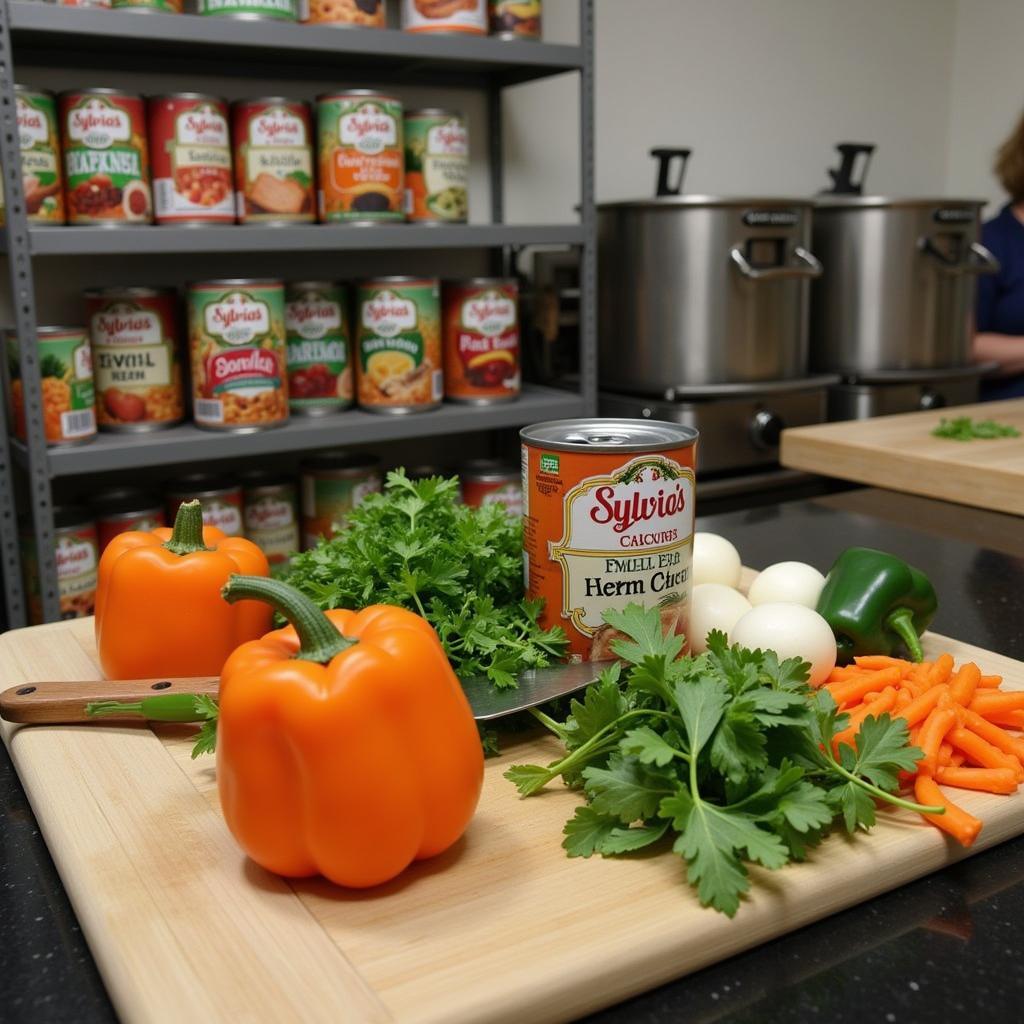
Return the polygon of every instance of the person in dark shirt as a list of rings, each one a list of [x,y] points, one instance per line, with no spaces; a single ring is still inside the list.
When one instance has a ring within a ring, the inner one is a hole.
[[[977,362],[995,361],[1000,365],[996,374],[982,382],[982,400],[989,400],[1024,396],[1024,116],[1015,130],[998,150],[993,171],[1011,198],[997,216],[983,225],[981,236],[982,244],[996,256],[1001,266],[999,273],[979,277],[973,356]]]

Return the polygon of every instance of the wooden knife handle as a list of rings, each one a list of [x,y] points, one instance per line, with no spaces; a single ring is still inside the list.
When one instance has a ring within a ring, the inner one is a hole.
[[[138,715],[122,713],[99,716],[86,715],[86,704],[98,701],[136,702],[148,697],[169,694],[202,694],[217,697],[220,680],[209,677],[190,677],[186,678],[163,678],[131,680],[50,682],[27,682],[0,692],[0,717],[11,722],[34,724],[49,723],[100,723],[113,720],[139,719]]]

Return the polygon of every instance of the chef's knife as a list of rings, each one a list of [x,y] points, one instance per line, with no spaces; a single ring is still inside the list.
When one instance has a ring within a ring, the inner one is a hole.
[[[92,702],[111,701],[135,703],[145,698],[168,694],[199,694],[217,697],[219,679],[208,677],[193,678],[52,682],[27,682],[0,692],[0,717],[11,722],[30,724],[60,724],[140,719],[138,715],[125,713],[91,716],[86,713],[86,706]],[[476,677],[462,683],[475,719],[479,721],[491,721],[578,691],[597,679],[600,672],[613,662],[604,661],[555,666],[522,672],[519,676],[517,688],[496,689],[486,677]]]

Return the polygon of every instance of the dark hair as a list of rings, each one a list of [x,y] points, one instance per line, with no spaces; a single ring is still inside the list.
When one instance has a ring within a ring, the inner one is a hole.
[[[1002,186],[1014,202],[1024,201],[1024,116],[1023,114],[1011,135],[1004,141],[997,151],[993,169]]]

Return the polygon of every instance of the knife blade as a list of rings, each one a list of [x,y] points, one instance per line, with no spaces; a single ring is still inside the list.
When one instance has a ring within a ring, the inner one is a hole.
[[[19,724],[54,724],[97,723],[138,719],[137,714],[121,713],[96,717],[86,714],[86,706],[91,702],[110,701],[134,703],[149,697],[170,694],[199,694],[217,697],[220,680],[210,677],[121,680],[27,682],[0,692],[0,718]],[[492,721],[578,691],[590,684],[611,661],[603,661],[556,666],[525,671],[518,676],[516,688],[497,690],[485,676],[461,681],[475,719],[479,721]]]

